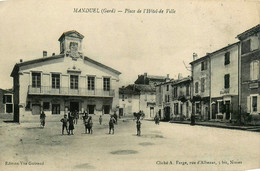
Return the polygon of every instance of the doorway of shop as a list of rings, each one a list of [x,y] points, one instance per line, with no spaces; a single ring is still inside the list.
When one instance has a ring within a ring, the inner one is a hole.
[[[79,111],[79,102],[70,102],[70,112],[72,112]]]

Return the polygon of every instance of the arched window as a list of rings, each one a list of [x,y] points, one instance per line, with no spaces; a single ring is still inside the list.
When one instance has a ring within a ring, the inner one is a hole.
[[[259,61],[257,60],[253,61],[250,63],[250,76],[251,80],[258,80],[259,78]]]

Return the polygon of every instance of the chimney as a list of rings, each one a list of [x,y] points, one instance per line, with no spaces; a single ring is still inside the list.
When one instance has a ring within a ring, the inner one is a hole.
[[[182,74],[180,72],[178,75],[178,80],[182,79]]]
[[[167,79],[169,79],[169,74],[167,74]]]
[[[43,51],[43,57],[47,57],[47,51]]]
[[[197,53],[193,53],[193,61],[197,59],[198,57]]]
[[[144,76],[144,83],[142,84],[146,84],[147,73],[145,71]]]
[[[55,53],[52,53],[52,56],[55,56]]]
[[[24,62],[23,61],[23,59],[20,59],[20,63]]]

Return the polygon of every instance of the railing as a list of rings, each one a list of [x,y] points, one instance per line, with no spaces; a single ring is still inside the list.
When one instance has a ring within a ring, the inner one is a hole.
[[[30,85],[29,84],[28,90],[28,94],[33,95],[52,95],[77,96],[92,96],[109,97],[114,97],[115,93],[115,91],[113,90],[106,91],[102,89],[89,90],[86,88],[70,89],[72,88],[67,87],[53,88],[50,86],[33,87]]]

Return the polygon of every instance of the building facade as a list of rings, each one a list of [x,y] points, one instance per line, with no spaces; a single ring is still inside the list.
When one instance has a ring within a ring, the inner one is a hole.
[[[12,114],[13,112],[13,107],[14,109],[13,102],[13,92],[10,90],[8,90],[0,89],[0,113],[5,114],[3,113],[7,114],[5,113]]]
[[[193,54],[193,61],[189,64],[191,64],[192,82],[191,87],[191,95],[192,107],[192,112],[196,115],[201,119],[205,120],[209,120],[210,118],[210,94],[211,89],[210,78],[211,74],[210,61],[210,57],[208,53],[206,56],[197,59],[197,54]]]
[[[156,94],[155,87],[150,85],[134,84],[130,85],[126,86],[128,87],[123,87],[119,89],[119,104],[120,108],[119,109],[119,113],[123,116],[133,116],[133,113],[136,112],[143,111],[145,115],[145,118],[154,118],[155,114],[156,98]]]
[[[186,119],[190,119],[191,114],[192,112],[191,93],[191,77],[187,77],[183,78],[179,78],[178,80],[173,81],[172,85],[172,100],[171,104],[173,113],[173,119],[175,119],[175,117],[177,121],[179,119],[181,120]]]
[[[168,120],[172,117],[173,112],[172,105],[172,98],[173,98],[172,94],[173,90],[172,86],[173,80],[168,80],[163,83],[159,84],[156,85],[156,111],[161,119]]]
[[[14,121],[19,122],[23,122],[31,120],[39,120],[39,115],[41,110],[44,110],[47,117],[45,119],[59,117],[69,111],[79,111],[83,112],[85,109],[90,114],[109,114],[112,112],[117,110],[119,106],[119,94],[118,90],[119,86],[119,78],[120,72],[83,55],[82,50],[82,40],[85,37],[76,31],[70,31],[63,33],[59,39],[60,43],[60,54],[48,57],[45,51],[43,57],[33,60],[17,63],[14,67],[11,76],[13,77],[14,91]]]
[[[230,120],[236,117],[235,114],[238,114],[238,105],[239,75],[239,42],[229,45],[210,54],[210,65],[211,70],[210,74],[211,82],[210,80],[211,88],[211,114],[210,119],[213,120],[217,119],[226,120]]]
[[[260,66],[259,68],[260,62],[260,25],[258,25],[238,35],[237,37],[240,41],[241,48],[240,52],[241,56],[241,75],[240,80],[241,78],[240,98],[241,112],[244,113],[249,113],[257,119],[260,120],[260,115],[259,117],[260,111]]]

